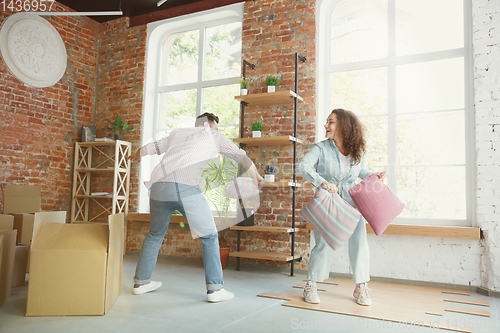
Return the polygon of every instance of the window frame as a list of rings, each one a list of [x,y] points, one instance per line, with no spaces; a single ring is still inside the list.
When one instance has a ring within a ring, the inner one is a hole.
[[[388,165],[384,165],[388,170],[388,175],[395,175],[397,170],[396,157],[397,132],[396,128],[396,66],[427,61],[448,59],[456,57],[464,57],[464,92],[465,150],[465,179],[466,213],[465,219],[442,219],[397,217],[393,223],[402,224],[437,225],[477,226],[476,211],[476,171],[474,137],[475,126],[474,105],[472,31],[472,5],[470,0],[463,0],[464,30],[464,47],[456,49],[403,56],[396,56],[395,46],[396,34],[395,29],[396,11],[395,0],[387,0],[388,10],[388,58],[333,65],[330,64],[331,55],[330,40],[330,27],[332,12],[342,0],[318,0],[317,11],[318,32],[317,36],[318,72],[317,90],[318,94],[317,102],[316,137],[317,142],[324,139],[323,127],[324,121],[330,112],[330,74],[334,72],[375,68],[387,68],[388,78],[388,141]],[[389,184],[390,189],[396,189],[397,177],[389,177]]]
[[[146,52],[146,68],[144,94],[141,146],[160,139],[159,133],[166,128],[159,128],[157,121],[159,110],[159,97],[161,93],[186,89],[196,89],[197,93],[196,104],[196,116],[201,115],[204,88],[225,85],[234,84],[239,76],[221,79],[203,81],[205,51],[203,47],[205,43],[205,28],[239,21],[243,23],[244,3],[239,3],[231,5],[151,23],[147,25],[148,34]],[[164,42],[170,35],[200,29],[199,44],[198,75],[196,82],[183,84],[160,86],[160,72],[162,56]],[[144,181],[149,180],[152,171],[159,161],[159,155],[147,155],[141,161],[140,166],[138,206],[138,212],[149,212],[149,196],[147,188],[141,185]],[[236,126],[240,124],[224,124],[219,127]]]

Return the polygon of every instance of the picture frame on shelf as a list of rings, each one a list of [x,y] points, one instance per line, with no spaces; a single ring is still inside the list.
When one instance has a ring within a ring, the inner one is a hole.
[[[90,125],[83,125],[82,128],[81,138],[81,142],[90,142],[95,141],[96,137],[96,126]]]

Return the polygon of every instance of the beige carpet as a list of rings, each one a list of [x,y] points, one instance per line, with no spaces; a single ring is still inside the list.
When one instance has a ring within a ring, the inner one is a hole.
[[[436,328],[459,332],[472,332],[472,325],[474,318],[489,317],[489,302],[470,299],[470,292],[446,289],[377,282],[369,282],[368,285],[373,302],[372,306],[362,306],[358,305],[352,295],[355,285],[350,279],[335,278],[327,280],[322,283],[318,283],[318,291],[321,300],[321,304],[310,304],[305,302],[302,295],[303,284],[295,286],[296,290],[289,290],[279,293],[267,292],[257,295],[261,297],[289,300],[282,305],[292,307],[347,315],[387,321],[395,323],[394,327],[406,328],[421,326]],[[454,312],[471,315],[471,321],[463,320],[458,321],[442,318],[445,311]]]

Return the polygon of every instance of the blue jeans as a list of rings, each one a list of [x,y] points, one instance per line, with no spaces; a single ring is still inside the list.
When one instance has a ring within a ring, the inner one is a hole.
[[[135,284],[148,284],[157,261],[159,250],[167,230],[172,213],[177,210],[186,218],[191,229],[196,231],[202,243],[202,250],[207,290],[223,289],[223,277],[217,232],[211,210],[199,186],[192,186],[178,183],[166,182],[160,182],[152,184],[150,195],[150,229],[147,234],[142,245],[134,279]]]
[[[370,256],[367,238],[366,227],[366,220],[361,216],[358,224],[348,241],[348,251],[350,262],[353,272],[353,281],[356,283],[363,283],[370,280]],[[315,229],[314,231],[315,245],[310,254],[308,273],[308,279],[317,282],[321,282],[329,278],[329,274],[331,262],[331,257],[333,250],[328,244],[322,235]]]

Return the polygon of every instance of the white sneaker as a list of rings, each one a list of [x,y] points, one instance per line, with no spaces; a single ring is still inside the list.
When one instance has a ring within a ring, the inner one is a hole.
[[[162,283],[161,282],[151,281],[147,284],[141,285],[138,287],[134,287],[132,293],[135,295],[140,295],[149,292],[153,291],[161,287]]]
[[[356,287],[353,293],[353,295],[359,305],[368,306],[372,305],[372,301],[369,295],[368,290],[367,283],[363,283],[358,287]]]
[[[311,281],[308,281],[305,286],[303,292],[304,300],[309,303],[315,304],[319,304],[320,303],[320,299],[317,293],[317,290],[316,283]]]
[[[221,290],[215,291],[212,293],[207,294],[207,300],[210,302],[218,302],[230,300],[234,298],[234,294],[224,289],[219,289]]]

